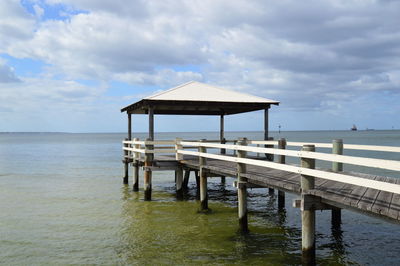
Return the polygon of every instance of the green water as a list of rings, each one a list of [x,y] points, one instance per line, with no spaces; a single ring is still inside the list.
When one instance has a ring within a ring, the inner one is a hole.
[[[196,191],[192,176],[184,201],[176,201],[173,172],[155,172],[153,179],[153,202],[143,201],[143,192],[132,192],[131,187],[122,185],[121,140],[124,134],[0,134],[0,265],[169,265],[297,265],[301,263],[301,230],[299,210],[291,208],[291,202],[296,196],[287,194],[285,212],[278,212],[275,197],[268,196],[267,189],[249,189],[249,235],[243,235],[237,232],[238,226],[236,204],[236,192],[231,185],[234,179],[228,177],[225,185],[216,177],[209,181],[209,207],[213,210],[208,214],[198,213],[199,203],[196,199]],[[317,262],[321,265],[393,265],[399,263],[400,241],[399,225],[344,210],[342,230],[337,232],[330,230],[330,212],[317,212]],[[317,138],[318,143],[340,136],[348,136],[347,144],[352,138],[359,141],[369,139],[363,144],[394,145],[400,146],[399,131],[390,132],[371,132],[366,135],[353,136],[346,132],[301,132],[285,133],[288,139],[303,141]],[[207,138],[214,138],[214,133],[188,133],[181,136],[196,139],[208,134]],[[229,133],[234,137],[253,134],[253,139],[262,133]],[[158,138],[171,138],[170,134],[163,134]]]

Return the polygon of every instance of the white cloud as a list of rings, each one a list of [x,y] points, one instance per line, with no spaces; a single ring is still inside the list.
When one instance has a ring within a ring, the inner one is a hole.
[[[5,61],[1,60],[1,57],[0,60],[0,84],[3,83],[9,83],[18,82],[20,81],[15,74],[14,69],[7,65],[6,65]]]
[[[176,1],[70,0],[57,0],[35,1],[31,0],[36,17],[23,9],[18,1],[3,1],[0,10],[0,52],[19,58],[31,58],[42,61],[49,65],[44,74],[31,82],[44,88],[42,96],[50,101],[62,100],[66,102],[102,96],[107,86],[92,87],[80,84],[77,80],[84,79],[107,85],[111,81],[125,82],[131,85],[171,87],[189,80],[200,80],[232,89],[241,90],[281,101],[283,109],[299,111],[318,110],[322,112],[341,113],[348,103],[358,99],[371,100],[364,94],[381,92],[399,96],[400,42],[399,17],[400,1],[322,1],[312,0],[304,2],[290,0],[280,1],[241,1],[184,0]],[[70,14],[63,20],[46,19],[46,5],[58,5],[61,13]],[[4,65],[0,69],[0,77],[15,77],[11,68]],[[24,82],[14,88],[38,91],[24,79],[20,77]],[[35,92],[26,97],[36,100]]]
[[[9,47],[21,41],[23,42],[31,38],[34,34],[35,25],[35,21],[33,17],[21,6],[19,0],[7,0],[0,2],[0,53],[7,53]]]

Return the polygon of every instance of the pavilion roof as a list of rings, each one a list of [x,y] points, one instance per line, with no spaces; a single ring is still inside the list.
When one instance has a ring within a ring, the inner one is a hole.
[[[182,85],[152,95],[121,109],[121,112],[127,112],[133,114],[144,114],[148,113],[149,108],[152,107],[155,114],[199,115],[218,115],[233,114],[259,110],[269,108],[271,104],[279,105],[278,101],[268,99],[234,91],[224,89],[195,81],[191,81]]]

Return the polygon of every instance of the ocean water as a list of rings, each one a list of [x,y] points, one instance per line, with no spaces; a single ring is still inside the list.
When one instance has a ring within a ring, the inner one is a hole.
[[[128,186],[122,184],[121,141],[126,134],[0,133],[0,265],[69,265],[73,264],[96,265],[271,265],[297,265],[301,263],[301,227],[299,210],[291,207],[292,201],[298,196],[286,194],[286,212],[278,213],[276,205],[276,198],[269,196],[266,189],[249,189],[249,235],[242,235],[237,232],[236,192],[231,185],[234,179],[228,177],[225,186],[217,177],[209,181],[209,205],[212,210],[211,214],[201,214],[197,212],[199,205],[192,175],[185,201],[176,201],[173,172],[154,172],[153,177],[153,202],[143,202],[143,191],[131,192],[132,180]],[[330,227],[330,212],[317,212],[317,263],[321,265],[400,265],[400,225],[349,211],[343,210],[341,231],[333,231]],[[400,146],[400,131],[322,131],[318,132],[272,132],[274,138],[286,137],[288,141],[329,142],[340,137],[347,143]],[[159,133],[156,139],[172,139],[176,137],[191,139],[217,139],[218,133]],[[400,160],[400,154],[376,153],[361,153],[353,151],[345,154]],[[261,140],[262,132],[228,132],[226,138],[231,139],[245,137]],[[400,177],[398,173],[386,171],[374,170],[376,174]],[[345,165],[345,170],[373,171]],[[316,166],[325,167],[330,165],[322,163]],[[146,135],[136,134],[142,140]]]

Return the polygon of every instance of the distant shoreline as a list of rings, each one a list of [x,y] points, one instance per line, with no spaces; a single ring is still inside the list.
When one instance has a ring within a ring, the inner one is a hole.
[[[126,132],[15,132],[9,131],[11,132],[0,132],[0,134],[126,134]],[[350,132],[350,130],[281,130],[280,133],[289,132]],[[172,131],[159,131],[155,133],[160,133],[164,133],[162,134],[169,133],[211,133],[220,132],[217,130],[213,131],[180,131],[176,132]],[[352,131],[354,132],[358,132],[379,131],[396,131],[400,130],[400,129],[364,129],[366,130],[362,130]],[[248,133],[260,132],[264,132],[261,130],[257,130],[259,131],[225,131],[225,133],[250,132]],[[133,133],[140,134],[147,134],[147,132],[135,132]],[[279,131],[268,131],[271,133],[278,133],[279,135]]]

